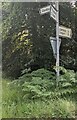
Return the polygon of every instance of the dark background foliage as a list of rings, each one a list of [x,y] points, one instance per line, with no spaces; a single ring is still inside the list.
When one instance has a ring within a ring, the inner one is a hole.
[[[2,31],[2,55],[3,73],[6,75],[15,78],[19,77],[21,74],[22,70],[26,69],[26,72],[30,72],[34,70],[36,70],[40,68],[45,68],[51,70],[52,70],[53,66],[55,66],[55,60],[53,54],[52,48],[50,44],[49,37],[51,36],[55,36],[55,22],[52,18],[51,19],[49,14],[46,14],[42,16],[39,13],[39,9],[45,6],[49,5],[50,4],[46,2],[42,3],[32,3],[24,2],[26,3],[21,3],[17,2],[15,3],[10,2],[12,3],[3,3],[2,6]],[[76,71],[77,71],[77,57],[76,53],[77,49],[77,35],[76,33],[77,29],[76,25],[77,19],[77,9],[76,5],[74,8],[69,2],[60,3],[60,25],[63,25],[72,29],[72,38],[70,39],[66,38],[62,38],[62,40],[60,50],[60,65],[65,67],[66,68],[72,69]]]

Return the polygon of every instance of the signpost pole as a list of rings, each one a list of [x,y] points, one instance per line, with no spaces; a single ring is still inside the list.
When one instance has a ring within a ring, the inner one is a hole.
[[[57,49],[56,62],[56,73],[57,77],[56,86],[58,86],[58,82],[59,74],[59,2],[57,0],[56,4],[57,14],[56,18],[57,16],[56,27],[56,33],[57,45]]]
[[[59,41],[59,36],[64,37],[66,37],[71,38],[72,36],[72,30],[70,28],[62,27],[64,26],[59,26],[59,0],[58,2],[57,0],[55,5],[52,4],[48,6],[41,8],[39,12],[42,16],[43,15],[47,13],[50,13],[50,17],[52,17],[56,22],[56,39],[52,37],[51,36],[50,40],[53,50],[54,56],[56,59],[56,75],[57,77],[56,82],[56,86],[58,86],[59,74],[59,49],[61,41],[61,38]],[[55,40],[57,41],[54,41]]]

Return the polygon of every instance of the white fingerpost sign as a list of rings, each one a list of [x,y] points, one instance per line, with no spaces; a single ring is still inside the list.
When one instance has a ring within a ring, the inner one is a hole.
[[[40,9],[39,13],[42,15],[47,13],[50,12],[50,5],[45,7],[44,7]]]
[[[59,36],[62,37],[71,38],[72,36],[72,30],[69,28],[63,26],[59,26]]]
[[[50,13],[50,17],[52,17],[56,22],[57,20],[57,13],[56,9],[52,6],[51,5]]]

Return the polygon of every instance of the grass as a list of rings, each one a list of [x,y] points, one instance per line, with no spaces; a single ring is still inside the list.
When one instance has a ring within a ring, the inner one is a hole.
[[[12,118],[20,117],[24,118],[23,117],[29,118],[30,116],[31,118],[34,117],[38,117],[36,118],[43,117],[57,117],[55,118],[61,117],[65,118],[69,117],[72,118],[70,117],[75,117],[75,112],[74,114],[75,108],[75,106],[73,102],[72,101],[62,100],[58,100],[56,104],[56,101],[51,101],[45,102],[41,101],[33,102],[33,101],[29,103],[24,102],[22,103],[17,103],[17,105],[13,104],[15,103],[11,104],[11,106],[4,107],[4,111],[6,112],[3,112],[3,117],[9,118],[13,117]]]
[[[2,117],[2,102],[1,93],[0,96],[0,120]],[[1,92],[1,91],[0,90],[0,92]]]
[[[52,99],[47,99],[47,100],[45,99],[44,101],[40,99],[30,100],[29,101],[25,98],[26,99],[23,99],[22,94],[23,94],[21,88],[21,86],[19,90],[18,87],[14,84],[13,88],[11,89],[9,85],[12,82],[9,80],[5,79],[5,81],[4,79],[2,83],[3,85],[3,93],[2,91],[3,98],[2,103],[3,101],[2,108],[2,118],[17,118],[21,117],[23,118],[27,118],[38,117],[36,118],[43,117],[54,117],[59,118],[57,117],[68,118],[74,118],[75,116],[75,101],[67,99],[58,98]]]
[[[0,75],[0,118],[2,118],[2,81],[1,72]]]

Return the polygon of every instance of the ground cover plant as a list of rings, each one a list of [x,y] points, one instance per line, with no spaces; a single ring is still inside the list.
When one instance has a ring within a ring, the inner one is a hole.
[[[55,73],[47,70],[45,69],[39,69],[35,71],[34,71],[31,73],[25,74],[20,77],[16,80],[11,80],[3,79],[3,101],[2,105],[3,111],[3,115],[1,116],[8,118],[24,117],[28,118],[37,117],[37,118],[42,117],[54,117],[71,118],[75,117],[75,113],[76,109],[75,110],[76,102],[77,87],[76,84],[77,82],[76,77],[76,73],[75,75],[74,71],[68,70],[62,75],[61,75],[59,80],[58,83],[58,87],[55,87],[56,79]]]

